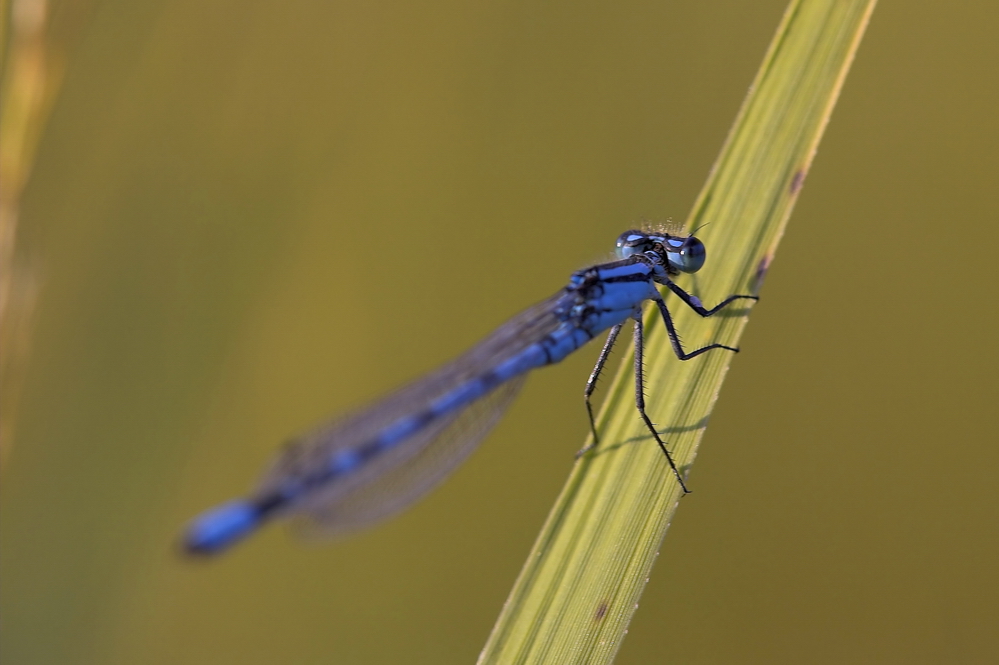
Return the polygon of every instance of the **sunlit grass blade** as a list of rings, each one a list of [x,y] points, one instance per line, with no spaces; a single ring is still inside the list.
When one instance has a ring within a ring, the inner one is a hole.
[[[597,452],[580,460],[553,508],[480,657],[480,663],[605,663],[614,660],[682,492],[636,413],[630,352],[608,389],[606,404],[597,421],[603,442]],[[680,283],[711,306],[730,294],[757,290],[770,263],[872,11],[875,0],[799,0],[790,4],[727,140],[686,224],[688,229],[711,222],[701,235],[708,247],[708,264],[694,279]],[[733,354],[714,351],[685,363],[675,360],[656,310],[647,313],[646,388],[648,411],[664,432],[680,469],[689,469]],[[749,308],[733,304],[732,310],[704,320],[670,297],[669,304],[689,349],[714,341],[737,346]]]

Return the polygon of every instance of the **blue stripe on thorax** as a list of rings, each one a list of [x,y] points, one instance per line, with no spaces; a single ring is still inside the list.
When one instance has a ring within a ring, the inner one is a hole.
[[[538,343],[545,350],[546,364],[559,362],[597,335],[639,313],[643,302],[648,299],[658,297],[658,292],[650,277],[653,268],[644,261],[629,259],[592,268],[597,278],[586,287],[591,297],[573,307],[574,316],[581,318],[569,318],[560,328]]]

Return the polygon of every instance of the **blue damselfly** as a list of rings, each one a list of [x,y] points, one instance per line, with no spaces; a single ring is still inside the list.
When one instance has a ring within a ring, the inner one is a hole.
[[[183,541],[188,552],[206,554],[222,551],[275,517],[305,516],[326,532],[342,532],[357,529],[404,508],[431,489],[465,459],[507,408],[529,370],[558,362],[602,332],[610,331],[583,393],[595,446],[598,439],[590,397],[622,326],[630,319],[634,324],[636,407],[684,492],[688,491],[671,455],[645,410],[643,383],[643,340],[642,307],[646,299],[656,303],[676,357],[686,361],[712,349],[739,350],[716,342],[688,352],[683,350],[670,314],[657,285],[664,285],[700,316],[707,318],[737,299],[758,299],[752,295],[732,295],[710,309],[671,280],[681,273],[694,273],[703,266],[707,250],[697,237],[634,230],[623,233],[617,241],[618,259],[575,272],[562,290],[509,321],[462,356],[371,405],[308,433],[286,446],[252,494],[204,513],[189,525]]]

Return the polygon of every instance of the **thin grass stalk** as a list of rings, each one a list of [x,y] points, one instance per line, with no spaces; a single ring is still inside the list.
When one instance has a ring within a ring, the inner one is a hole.
[[[479,663],[610,663],[619,650],[682,492],[635,410],[631,349],[607,390],[607,398],[597,420],[602,445],[577,463],[544,526],[480,656]],[[732,293],[755,292],[761,286],[875,4],[874,0],[795,0],[789,5],[728,138],[687,221],[687,229],[711,222],[701,235],[709,249],[708,262],[700,273],[680,283],[710,306]],[[687,362],[677,362],[654,307],[645,316],[647,410],[659,424],[683,473],[688,473],[733,354],[713,351]],[[737,346],[751,307],[738,305],[704,320],[673,298],[667,299],[688,349],[715,341]]]

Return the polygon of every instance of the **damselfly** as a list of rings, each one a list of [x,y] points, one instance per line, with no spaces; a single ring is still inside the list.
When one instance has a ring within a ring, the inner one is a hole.
[[[366,408],[332,422],[288,444],[252,494],[204,513],[189,525],[183,542],[188,552],[206,554],[222,551],[275,517],[304,516],[326,533],[347,532],[399,511],[430,490],[467,457],[507,408],[529,370],[558,362],[605,330],[610,331],[583,393],[595,446],[597,433],[590,399],[598,378],[624,324],[631,318],[634,325],[636,408],[684,492],[688,491],[671,455],[645,409],[643,385],[643,340],[642,307],[646,299],[656,303],[676,357],[686,361],[712,349],[739,350],[717,342],[688,352],[683,350],[670,313],[656,285],[664,285],[700,316],[709,317],[737,299],[758,299],[752,295],[732,295],[710,309],[671,280],[681,273],[694,273],[703,266],[707,250],[698,238],[632,230],[621,235],[617,242],[618,259],[576,272],[561,291],[510,320],[464,355]]]

